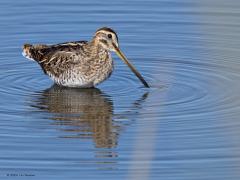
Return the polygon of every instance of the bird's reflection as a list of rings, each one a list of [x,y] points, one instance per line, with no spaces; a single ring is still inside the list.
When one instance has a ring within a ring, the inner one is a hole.
[[[54,120],[54,126],[59,125],[58,128],[66,133],[60,137],[69,138],[93,138],[96,148],[112,148],[117,146],[118,139],[118,135],[122,129],[124,125],[119,122],[113,121],[113,105],[112,98],[99,90],[94,88],[90,89],[65,88],[54,85],[52,87],[41,92],[33,102],[32,100],[31,106],[46,112],[50,113],[49,118]],[[147,97],[148,95],[146,92],[141,98],[132,103],[131,111],[139,111],[141,105]]]
[[[63,136],[66,138],[86,138],[93,137],[96,147],[103,148],[111,148],[116,146],[117,142],[118,126],[113,124],[115,123],[112,121],[113,111],[113,104],[110,98],[98,89],[83,89],[65,88],[55,85],[50,88],[42,92],[41,95],[37,101],[33,106],[44,110],[51,113],[52,115],[51,119],[54,119],[56,124],[62,125],[61,128],[62,129],[69,132],[67,136]],[[72,136],[69,134],[74,134]]]

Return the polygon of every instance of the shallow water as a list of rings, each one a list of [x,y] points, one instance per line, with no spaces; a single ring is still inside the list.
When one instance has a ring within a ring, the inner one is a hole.
[[[240,3],[236,1],[219,1],[213,0],[196,2],[185,0],[153,0],[147,1],[139,0],[114,2],[109,0],[102,2],[94,0],[84,2],[73,0],[66,1],[62,0],[50,2],[46,0],[39,1],[27,0],[23,1],[4,0],[0,1],[0,86],[0,109],[0,179],[126,179],[136,180],[169,179],[179,180],[196,179],[240,179],[240,93],[240,49]],[[77,40],[89,40],[96,29],[102,26],[110,26],[118,32],[121,48],[149,83],[152,88],[146,89],[122,62],[115,56],[115,70],[110,79],[99,85],[97,89],[72,89],[56,87],[43,73],[38,65],[21,57],[21,46],[25,43],[56,43]]]

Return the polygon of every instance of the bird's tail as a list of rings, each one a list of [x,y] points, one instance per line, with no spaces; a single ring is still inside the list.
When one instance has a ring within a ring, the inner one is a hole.
[[[31,60],[34,60],[32,56],[32,53],[33,45],[29,44],[24,44],[23,46],[23,50],[22,55],[27,58]]]
[[[23,56],[31,60],[38,61],[41,59],[44,54],[44,52],[41,52],[49,46],[41,44],[34,45],[28,44],[24,44],[23,47],[23,53],[22,51]]]

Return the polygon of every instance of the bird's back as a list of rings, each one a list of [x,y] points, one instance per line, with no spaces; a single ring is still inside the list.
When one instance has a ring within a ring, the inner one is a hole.
[[[46,58],[50,58],[53,55],[59,52],[64,52],[68,53],[71,52],[73,53],[77,51],[82,48],[82,46],[86,45],[87,43],[87,41],[75,41],[77,42],[72,42],[62,43],[54,45],[37,44],[35,45],[28,44],[24,44],[23,49],[23,55],[27,58],[35,61],[41,63],[42,59]]]

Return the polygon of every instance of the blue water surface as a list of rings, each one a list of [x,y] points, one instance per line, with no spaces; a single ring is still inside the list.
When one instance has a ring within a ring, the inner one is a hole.
[[[128,180],[213,180],[240,179],[240,93],[240,53],[239,49],[240,45],[240,2],[232,0],[228,1],[206,0],[200,1],[180,0],[134,0],[110,1],[44,0],[39,1],[33,0],[0,0],[0,7],[0,130],[0,179],[27,179],[40,180],[44,179],[71,180],[79,179]],[[71,89],[54,86],[52,81],[45,75],[37,64],[22,57],[21,52],[23,43],[41,43],[52,44],[80,40],[91,40],[95,30],[103,26],[111,27],[118,33],[120,46],[122,50],[150,84],[150,89],[145,88],[120,59],[114,53],[115,71],[110,78],[95,89]]]

